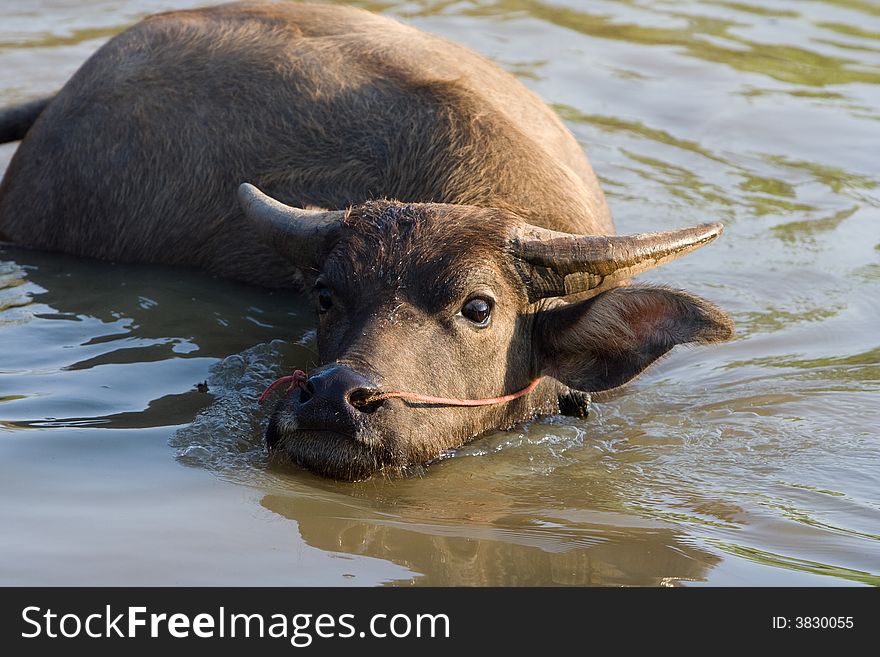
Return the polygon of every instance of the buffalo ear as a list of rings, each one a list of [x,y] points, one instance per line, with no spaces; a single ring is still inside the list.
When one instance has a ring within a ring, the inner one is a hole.
[[[538,361],[542,373],[553,377],[572,388],[588,392],[596,392],[617,387],[634,378],[653,362],[677,345],[684,343],[714,343],[730,339],[733,334],[733,322],[723,311],[707,301],[686,292],[659,287],[627,287],[610,290],[586,301],[563,305],[541,312],[536,325]]]

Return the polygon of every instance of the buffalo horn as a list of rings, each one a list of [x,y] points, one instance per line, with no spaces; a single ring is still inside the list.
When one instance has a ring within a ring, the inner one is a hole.
[[[292,207],[278,201],[265,194],[256,187],[248,183],[242,183],[238,190],[239,202],[247,218],[267,242],[273,246],[283,257],[301,266],[314,266],[326,248],[328,243],[338,232],[345,215],[345,211],[310,210]]]
[[[526,224],[517,231],[512,242],[519,272],[526,285],[530,301],[585,292],[601,286],[605,289],[617,282],[671,261],[709,243],[719,236],[723,228],[722,224],[716,222],[665,232],[636,234],[624,236],[585,236],[558,232]]]

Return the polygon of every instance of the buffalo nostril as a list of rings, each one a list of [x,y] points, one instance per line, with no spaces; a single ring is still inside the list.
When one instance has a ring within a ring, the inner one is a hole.
[[[384,403],[385,399],[376,397],[377,390],[366,388],[359,388],[354,390],[349,394],[348,399],[349,404],[361,412],[368,414],[372,413],[379,409]]]
[[[315,388],[311,381],[306,381],[300,388],[299,402],[304,403],[308,401],[312,398],[315,393]]]

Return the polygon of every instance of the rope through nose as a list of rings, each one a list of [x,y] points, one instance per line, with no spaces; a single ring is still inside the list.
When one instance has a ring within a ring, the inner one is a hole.
[[[401,392],[393,392],[381,393],[370,397],[367,401],[372,402],[392,398],[400,398],[430,404],[458,406],[480,406],[500,404],[515,400],[528,394],[534,390],[540,382],[542,376],[531,381],[528,386],[516,392],[507,395],[490,398],[474,399],[449,398],[428,396],[415,393]]]
[[[401,398],[423,403],[440,405],[473,407],[506,403],[527,395],[537,387],[543,377],[538,377],[530,382],[525,388],[510,394],[491,398],[469,399],[437,397],[399,391],[386,392],[368,396],[363,400],[364,404],[391,398]],[[295,370],[292,375],[281,377],[270,384],[260,396],[257,404],[261,405],[273,390],[285,383],[290,382],[287,392],[296,387],[305,388],[309,377],[301,370]]]
[[[285,383],[290,382],[290,384],[286,391],[286,393],[296,387],[305,389],[308,377],[304,371],[297,369],[290,375],[281,377],[272,382],[264,391],[260,396],[257,404],[262,405],[266,399],[276,388]]]

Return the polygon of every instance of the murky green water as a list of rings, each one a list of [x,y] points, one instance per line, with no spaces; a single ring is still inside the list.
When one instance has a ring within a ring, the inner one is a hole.
[[[758,584],[832,585],[880,583],[880,5],[869,0],[738,2],[528,0],[464,1],[356,2],[464,43],[500,62],[555,106],[587,150],[605,186],[620,231],[634,232],[722,219],[728,230],[717,244],[644,278],[690,289],[730,310],[740,326],[737,341],[708,349],[680,349],[620,394],[597,405],[587,422],[555,417],[480,439],[430,469],[424,478],[340,484],[266,466],[254,396],[270,378],[310,359],[313,321],[302,299],[169,269],[111,265],[0,246],[0,584],[222,584]],[[107,38],[150,11],[201,4],[190,0],[41,0],[0,4],[0,106],[56,88]],[[5,167],[15,145],[0,147],[0,170]]]

